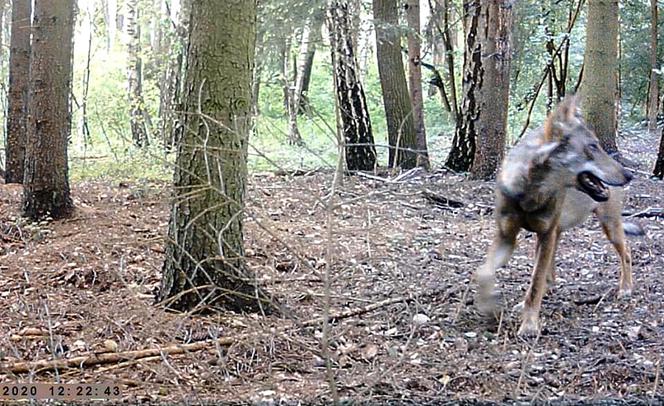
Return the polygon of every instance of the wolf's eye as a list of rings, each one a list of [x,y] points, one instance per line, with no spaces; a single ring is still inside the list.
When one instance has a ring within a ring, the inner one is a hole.
[[[596,143],[592,143],[591,145],[590,143],[588,147],[590,151],[594,152],[598,152],[599,150],[599,145]]]

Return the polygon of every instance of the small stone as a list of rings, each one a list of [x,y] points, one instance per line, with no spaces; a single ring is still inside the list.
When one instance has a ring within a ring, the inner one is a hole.
[[[413,318],[413,323],[418,326],[422,326],[427,324],[430,320],[430,319],[427,315],[423,314],[416,314]]]

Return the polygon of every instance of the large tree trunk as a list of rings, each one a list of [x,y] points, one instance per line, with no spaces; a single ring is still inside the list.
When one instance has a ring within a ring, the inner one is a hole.
[[[32,4],[32,0],[12,0],[12,20],[10,46],[8,106],[7,117],[5,183],[23,183],[26,142],[26,130],[28,87],[28,81],[30,65],[30,33],[31,27],[30,20]]]
[[[584,99],[583,104],[587,122],[597,135],[603,148],[610,153],[614,153],[618,151],[616,143],[617,121],[616,113],[617,93],[616,73],[617,67],[618,39],[618,0],[588,0],[588,19],[586,27],[586,48],[584,62],[584,69],[581,90]]]
[[[658,32],[657,28],[658,22],[658,9],[657,0],[651,0],[651,31],[650,54],[650,65],[651,69],[650,73],[649,90],[648,92],[649,96],[647,107],[648,127],[649,131],[654,132],[656,131],[657,123],[657,115],[659,108],[659,94],[658,77],[656,70],[660,67],[658,66],[657,51],[658,43],[657,36]]]
[[[72,76],[72,50],[74,15],[74,0],[34,0],[32,39],[28,108],[26,162],[24,183],[23,214],[31,218],[36,219],[47,215],[53,218],[62,218],[70,214],[73,208],[68,181],[68,171],[67,148],[71,130],[70,96]]]
[[[128,0],[126,4],[127,9],[126,24],[126,28],[128,44],[128,90],[130,105],[130,122],[133,144],[138,147],[144,147],[149,144],[147,120],[147,113],[145,110],[142,92],[142,65],[139,18],[138,0]]]
[[[172,309],[203,311],[218,307],[238,311],[270,311],[273,306],[265,294],[257,287],[254,275],[247,269],[244,257],[243,234],[243,218],[245,188],[247,177],[247,150],[249,133],[251,126],[251,89],[256,33],[256,0],[232,0],[219,7],[218,0],[191,0],[192,23],[187,61],[186,96],[186,130],[178,148],[175,175],[175,196],[173,202],[159,299]]]
[[[345,154],[347,170],[351,171],[360,170],[373,170],[376,163],[376,154],[369,113],[363,88],[358,75],[359,70],[352,41],[348,11],[348,3],[344,0],[333,0],[328,8],[329,27],[332,56],[334,83],[342,125],[342,131],[345,142]]]
[[[491,179],[495,174],[503,158],[506,137],[509,99],[511,48],[512,6],[511,0],[492,0],[482,2],[479,22],[481,47],[480,51],[482,69],[479,73],[479,115],[475,128],[475,153],[470,177],[477,179]]]
[[[408,0],[406,4],[406,15],[409,28],[408,39],[408,74],[410,95],[413,111],[413,116],[416,136],[417,156],[417,165],[426,168],[430,166],[427,148],[427,144],[424,117],[424,108],[422,84],[420,45],[420,9],[419,0]]]
[[[512,3],[508,0],[471,0],[463,4],[467,11],[466,30],[466,47],[464,55],[464,71],[462,107],[456,125],[455,137],[446,165],[455,171],[466,171],[470,169],[474,178],[489,178],[494,175],[503,156],[507,127],[507,119],[509,88],[509,71],[511,55],[510,43],[512,12]]]
[[[401,35],[399,31],[399,5],[398,0],[373,0],[373,9],[376,37],[376,52],[387,125],[389,150],[388,165],[392,168],[398,166],[404,169],[409,169],[415,167],[417,163],[415,150],[417,148],[411,101],[407,85],[401,50]]]

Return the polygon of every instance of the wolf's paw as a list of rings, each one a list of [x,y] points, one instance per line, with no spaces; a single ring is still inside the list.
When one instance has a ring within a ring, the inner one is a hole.
[[[500,295],[497,291],[493,291],[485,294],[480,294],[476,297],[475,302],[477,310],[483,315],[487,317],[495,317],[497,318],[500,312],[499,299]]]
[[[534,337],[538,335],[539,331],[539,323],[535,320],[528,320],[524,319],[518,331],[518,335],[522,337]]]
[[[522,314],[522,323],[518,331],[518,335],[522,337],[532,337],[537,335],[540,331],[539,320],[538,314],[534,311],[524,310]],[[523,303],[519,303],[515,308],[519,306],[523,310]]]
[[[631,287],[629,288],[619,288],[618,293],[618,298],[621,299],[629,298],[631,296],[632,292],[632,288]]]

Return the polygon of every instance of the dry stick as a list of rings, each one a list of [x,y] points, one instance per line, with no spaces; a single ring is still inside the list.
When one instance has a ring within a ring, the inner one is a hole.
[[[652,396],[652,399],[655,399],[657,393],[657,389],[660,377],[661,361],[661,357],[656,364],[657,368],[655,373],[655,377]]]
[[[132,361],[142,358],[154,357],[158,357],[162,354],[173,355],[204,349],[210,346],[211,341],[203,341],[189,344],[178,344],[160,348],[155,348],[122,352],[114,353],[103,353],[87,355],[66,359],[29,361],[0,364],[0,370],[4,373],[8,372],[17,373],[36,372],[36,373],[50,370],[59,369],[90,366],[115,362]],[[221,339],[215,340],[214,343],[230,346],[242,337],[227,337]]]

